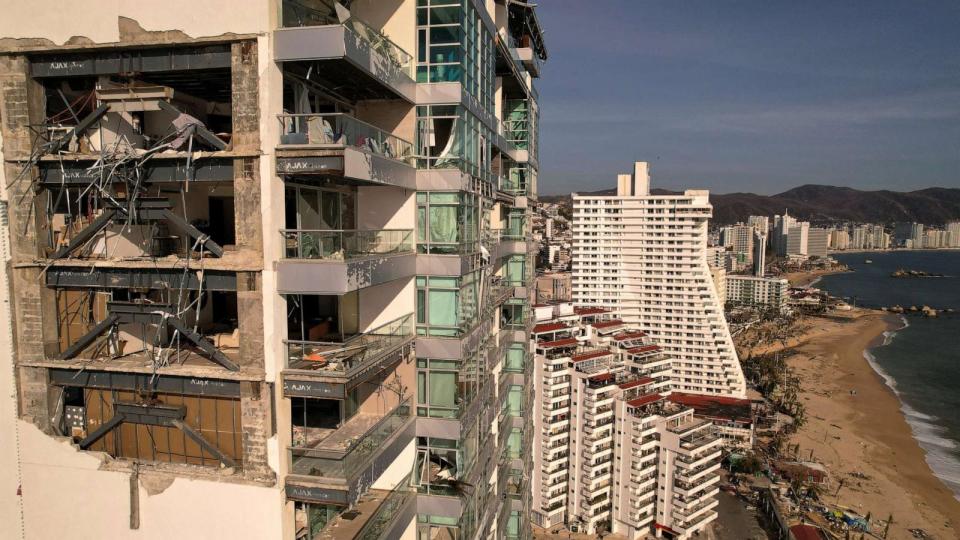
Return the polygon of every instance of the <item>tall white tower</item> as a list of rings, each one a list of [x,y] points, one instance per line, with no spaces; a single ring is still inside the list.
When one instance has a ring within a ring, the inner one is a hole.
[[[744,379],[723,312],[723,302],[714,285],[706,259],[708,221],[712,214],[708,190],[687,190],[681,195],[650,195],[647,164],[637,164],[634,175],[619,175],[617,195],[606,196],[573,194],[572,298],[575,304],[610,308],[618,312],[625,322],[637,324],[649,333],[675,358],[675,388],[685,392],[742,397],[745,393]]]

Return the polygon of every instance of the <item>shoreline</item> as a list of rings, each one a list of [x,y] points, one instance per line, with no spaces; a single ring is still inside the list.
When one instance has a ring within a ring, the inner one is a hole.
[[[865,253],[890,253],[913,252],[928,252],[951,251],[955,251],[960,250],[960,248],[954,247],[941,247],[939,248],[897,248],[875,249],[859,249],[837,250],[828,250],[828,255],[856,254]]]
[[[942,468],[946,465],[958,465],[956,457],[948,453],[945,456],[942,452],[943,447],[952,448],[957,443],[953,440],[944,438],[938,434],[943,428],[929,421],[931,417],[920,412],[904,401],[896,386],[896,379],[880,366],[873,351],[890,344],[898,333],[911,326],[905,314],[895,314],[899,325],[883,333],[879,344],[873,345],[864,351],[864,358],[871,367],[895,396],[901,405],[901,412],[904,416],[911,430],[913,437],[924,452],[925,461],[933,473],[953,494],[954,498],[960,502],[960,485],[955,478],[952,484],[949,478],[950,470],[938,470],[938,466]],[[938,464],[934,463],[938,460],[942,462]]]
[[[811,287],[821,280],[825,276],[841,273],[849,272],[852,270],[844,269],[829,269],[827,270],[815,270],[794,272],[790,272],[782,274],[777,277],[787,279],[791,288],[806,288]]]
[[[798,457],[822,462],[830,472],[831,481],[823,502],[849,507],[864,515],[871,513],[874,520],[894,517],[890,538],[910,538],[909,528],[921,528],[939,538],[954,538],[960,525],[960,505],[954,493],[934,472],[927,461],[927,451],[918,440],[899,397],[870,359],[870,351],[887,343],[890,335],[902,327],[902,320],[895,315],[874,310],[858,309],[846,316],[811,317],[803,321],[803,333],[782,346],[761,348],[769,351],[784,350],[787,362],[801,381],[801,398],[805,406],[807,421],[789,442],[800,445]]]

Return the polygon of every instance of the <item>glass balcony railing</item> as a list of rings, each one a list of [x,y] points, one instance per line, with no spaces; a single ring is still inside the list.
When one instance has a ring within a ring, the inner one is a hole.
[[[374,514],[355,537],[355,540],[378,540],[384,537],[390,527],[402,512],[407,503],[416,496],[415,492],[409,489],[399,488],[391,492],[384,501],[377,509]],[[406,486],[410,480],[400,482],[400,486]]]
[[[342,26],[355,38],[412,79],[414,65],[412,56],[382,33],[352,14],[343,7],[335,7],[333,2],[326,0],[281,0],[280,5],[281,12],[280,19],[282,28],[326,26]]]
[[[413,229],[351,230],[321,230],[285,229],[280,231],[284,247],[284,258],[293,259],[307,259],[341,261],[377,255],[390,255],[414,252]]]
[[[290,474],[349,480],[361,472],[384,446],[391,437],[405,426],[411,417],[412,410],[409,397],[376,424],[362,436],[353,441],[345,452],[332,452],[326,449],[303,447],[288,447]]]
[[[391,159],[399,161],[413,160],[413,144],[372,125],[343,113],[316,113],[294,114],[285,113],[278,116],[281,127],[281,145],[295,147],[318,146],[331,146],[336,147],[349,146]]]
[[[413,314],[410,313],[364,333],[340,342],[322,342],[286,340],[287,354],[286,368],[290,370],[306,371],[317,375],[349,378],[362,371],[382,358],[387,353],[402,345],[414,336],[413,323]]]

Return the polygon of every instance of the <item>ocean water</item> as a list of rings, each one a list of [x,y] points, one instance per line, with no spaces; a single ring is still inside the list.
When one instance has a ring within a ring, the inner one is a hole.
[[[902,409],[915,437],[925,451],[927,461],[934,473],[960,498],[960,251],[899,251],[901,252],[842,254],[834,257],[850,267],[854,272],[825,276],[815,286],[863,307],[918,306],[926,305],[938,309],[952,308],[958,313],[933,319],[912,315],[901,316],[901,328],[886,333],[882,344],[864,352],[864,356],[900,398]],[[942,278],[891,278],[890,273],[900,268],[947,274]]]

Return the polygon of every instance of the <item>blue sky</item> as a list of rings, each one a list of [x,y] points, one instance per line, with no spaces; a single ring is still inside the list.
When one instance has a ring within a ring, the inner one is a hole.
[[[614,187],[616,173],[630,170],[633,160],[651,161],[654,188],[706,188],[718,193],[745,191],[771,195],[807,183],[906,191],[933,186],[960,187],[960,1],[795,1],[539,0],[538,12],[549,54],[538,88],[541,108],[540,193],[554,194]]]

